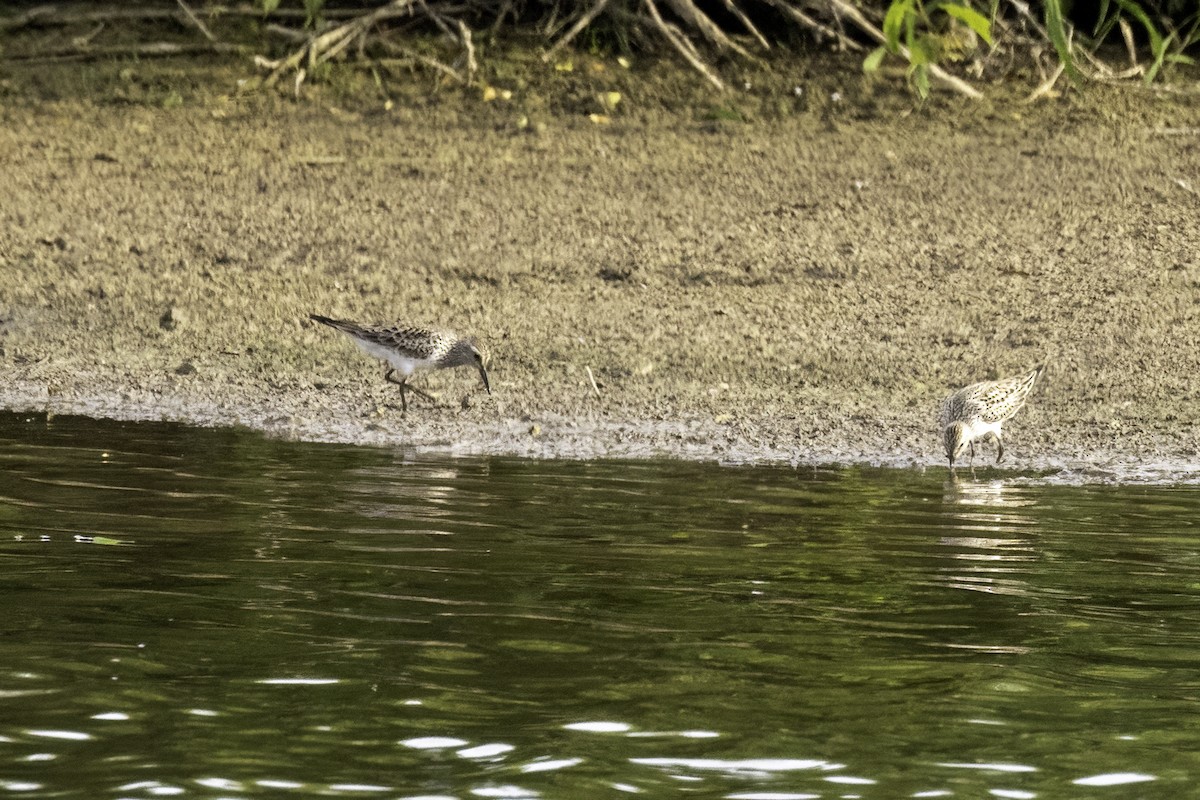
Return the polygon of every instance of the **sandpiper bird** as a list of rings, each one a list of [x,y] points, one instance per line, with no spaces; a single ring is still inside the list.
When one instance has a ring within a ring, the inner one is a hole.
[[[310,319],[344,332],[367,354],[383,360],[386,367],[384,379],[399,386],[403,411],[407,411],[406,392],[411,391],[429,400],[435,400],[431,395],[407,383],[408,379],[417,371],[455,367],[464,365],[477,367],[485,389],[491,394],[484,353],[473,339],[459,337],[454,332],[405,326],[387,327],[373,327],[311,314]],[[398,372],[401,378],[393,377]]]
[[[994,438],[998,446],[997,463],[1003,458],[1004,449],[1001,433],[1001,424],[1012,417],[1024,404],[1034,384],[1045,368],[1041,365],[1027,374],[1002,380],[977,383],[956,391],[943,401],[939,417],[939,425],[943,432],[944,444],[951,470],[964,449],[969,448],[972,461],[975,453],[974,441]]]

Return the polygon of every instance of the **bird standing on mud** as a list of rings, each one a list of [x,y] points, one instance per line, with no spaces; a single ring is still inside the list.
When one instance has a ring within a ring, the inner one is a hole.
[[[1001,424],[1012,417],[1024,404],[1036,381],[1045,368],[1041,365],[1027,374],[1002,380],[977,383],[956,391],[943,401],[939,417],[939,426],[942,431],[945,449],[951,470],[964,450],[969,448],[973,466],[976,440],[995,439],[998,449],[996,463],[1003,457],[1004,449],[1001,433]]]
[[[399,385],[403,412],[407,411],[406,393],[410,391],[431,401],[436,400],[432,395],[407,383],[408,379],[417,371],[472,365],[478,369],[486,391],[491,394],[485,353],[473,339],[460,337],[454,332],[407,326],[381,327],[364,326],[354,322],[333,319],[311,313],[311,320],[334,328],[348,335],[364,352],[385,362],[385,380]],[[397,372],[401,378],[394,377]]]

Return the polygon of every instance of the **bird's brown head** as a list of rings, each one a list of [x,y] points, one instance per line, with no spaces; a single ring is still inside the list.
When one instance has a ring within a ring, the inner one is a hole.
[[[473,339],[460,339],[453,345],[444,361],[447,366],[458,366],[462,365],[475,367],[479,372],[486,391],[491,394],[488,370],[490,359],[487,349]]]
[[[966,424],[960,421],[956,421],[946,426],[944,430],[944,445],[950,468],[954,467],[955,462],[967,447],[969,443],[966,433]]]
[[[488,371],[491,361],[490,354],[483,346],[473,342],[472,345],[472,353],[473,363],[479,371],[484,386],[486,391],[490,396],[491,392]]]

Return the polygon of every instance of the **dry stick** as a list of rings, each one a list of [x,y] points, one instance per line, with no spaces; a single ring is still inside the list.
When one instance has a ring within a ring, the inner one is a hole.
[[[203,22],[199,19],[189,6],[182,0],[177,0],[178,4],[190,22],[211,42],[215,42],[216,38]]]
[[[263,30],[268,33],[282,37],[294,42],[299,42],[306,41],[308,37],[304,32],[273,23],[265,25]]]
[[[598,399],[601,395],[598,386],[591,369],[590,370],[590,366],[585,366],[585,369],[592,387]]]
[[[470,28],[460,19],[456,17],[455,21],[459,30],[460,39],[466,51],[467,83],[473,82],[474,76],[478,68]]]
[[[513,11],[513,0],[504,0],[503,4],[492,25],[490,31],[491,36],[494,38],[497,34],[506,16]]]
[[[320,63],[335,58],[348,47],[351,43],[365,34],[365,30],[352,30],[343,39],[331,45],[315,59],[314,63]]]
[[[651,21],[668,40],[694,68],[719,90],[724,90],[725,86],[718,76],[710,70],[694,51],[681,33],[674,29],[663,20],[653,0],[642,0],[649,12]]]
[[[1127,51],[1131,67],[1135,68],[1139,67],[1134,41],[1132,28],[1126,19],[1122,17],[1117,20]]]
[[[181,12],[170,9],[135,9],[109,8],[92,11],[61,10],[56,5],[39,5],[22,14],[0,20],[0,32],[8,32],[27,27],[67,26],[85,22],[140,21],[170,19],[181,20]],[[263,9],[247,4],[232,7],[212,6],[208,11],[214,16],[263,17]],[[309,15],[302,9],[278,8],[269,15],[275,19],[283,18],[306,19]],[[344,18],[358,16],[363,12],[359,9],[325,9],[321,15],[327,18]]]
[[[266,86],[273,86],[285,72],[297,68],[306,56],[313,64],[317,56],[327,48],[342,41],[344,37],[350,37],[358,33],[363,33],[378,22],[410,13],[414,0],[392,0],[394,1],[367,14],[356,17],[309,41],[295,52],[277,64],[270,75],[263,81]]]
[[[882,44],[887,44],[886,36],[876,27],[856,8],[844,0],[830,0],[828,1],[862,30]],[[929,70],[930,74],[953,89],[973,99],[983,99],[983,94],[966,82],[948,73],[935,64],[929,64]],[[908,49],[902,45],[898,48],[901,55],[907,59],[911,59]]]
[[[712,43],[719,49],[730,49],[746,58],[750,58],[750,54],[742,47],[730,39],[717,24],[695,5],[694,0],[665,0],[679,17],[693,26]]]
[[[597,0],[576,22],[570,29],[541,56],[543,62],[548,63],[555,53],[571,41],[599,15],[607,5],[610,0]]]
[[[219,42],[188,44],[182,44],[167,42],[159,42],[127,46],[114,46],[99,48],[78,48],[74,47],[28,54],[11,54],[6,56],[7,60],[28,63],[46,63],[62,61],[88,60],[124,56],[154,57],[173,56],[195,53],[244,53],[244,48],[238,45]]]
[[[1051,91],[1054,86],[1065,70],[1065,64],[1060,62],[1051,75],[1036,88],[1025,98],[1025,102],[1029,103],[1034,101]]]
[[[771,49],[770,44],[749,18],[736,3],[735,0],[723,0],[726,10],[735,16],[747,31],[750,34],[758,41],[761,47],[765,50]]]
[[[465,84],[466,80],[458,71],[446,64],[431,57],[426,56],[401,45],[399,45],[384,37],[379,37],[379,43],[387,50],[410,60],[414,60],[444,73],[459,83]]]
[[[424,0],[418,0],[422,10],[442,31],[448,38],[455,39],[459,37],[456,34],[450,27],[442,15],[438,14],[431,10]]]
[[[861,51],[863,47],[847,37],[843,33],[824,24],[784,0],[765,0],[771,5],[798,22],[838,42],[844,51]]]
[[[87,47],[106,27],[106,23],[100,22],[91,32],[82,37],[78,37],[73,40],[73,44],[80,49]]]

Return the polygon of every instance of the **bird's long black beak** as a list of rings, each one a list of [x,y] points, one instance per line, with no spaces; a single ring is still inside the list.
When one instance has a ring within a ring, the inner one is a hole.
[[[479,369],[482,381],[486,391],[490,396],[491,392],[489,378],[486,367],[481,362],[479,365]]]

